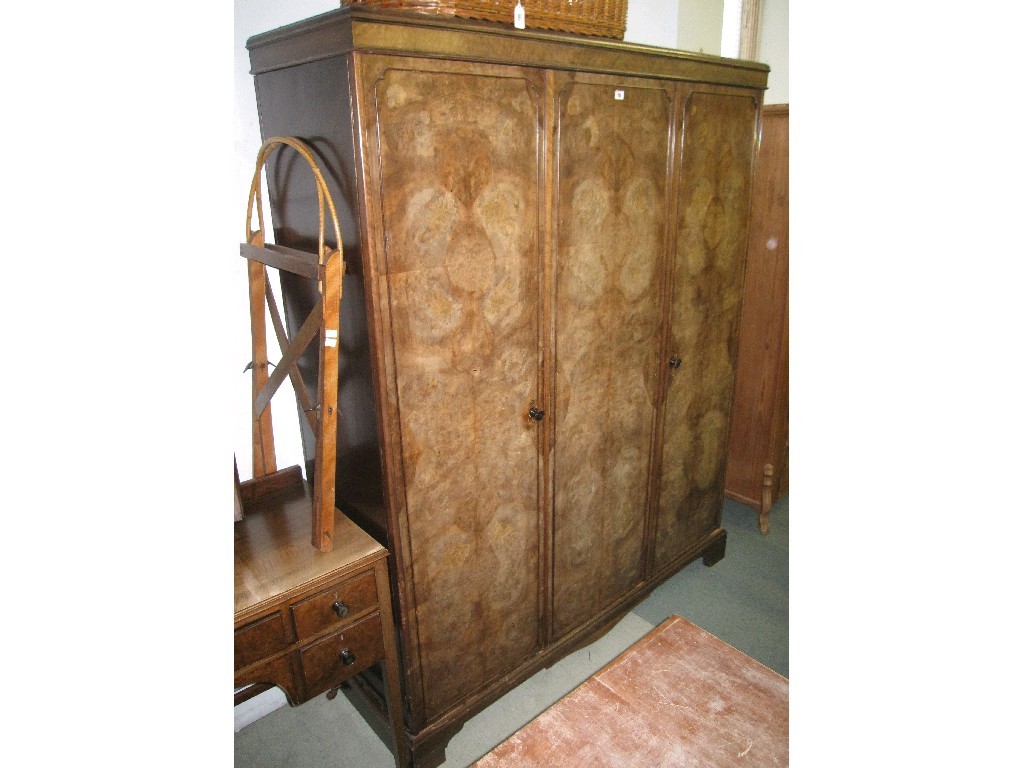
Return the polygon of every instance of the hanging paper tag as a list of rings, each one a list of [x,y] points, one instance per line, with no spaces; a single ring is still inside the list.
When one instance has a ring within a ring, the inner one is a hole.
[[[514,26],[518,29],[525,29],[526,24],[525,21],[525,10],[521,4],[521,0],[517,0],[517,4],[514,10]]]

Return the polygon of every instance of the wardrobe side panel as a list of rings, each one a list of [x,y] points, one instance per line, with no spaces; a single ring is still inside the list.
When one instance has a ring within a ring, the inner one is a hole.
[[[310,146],[328,186],[338,214],[346,266],[340,302],[336,502],[384,543],[382,472],[375,406],[361,259],[361,244],[353,137],[353,122],[349,93],[349,57],[338,56],[262,73],[255,78],[262,137],[295,136]],[[267,191],[271,202],[275,242],[315,253],[317,249],[319,213],[315,182],[306,162],[290,148],[277,149],[267,164]],[[296,332],[318,298],[314,280],[282,272],[281,279],[285,321],[290,336]],[[300,356],[299,369],[305,385],[316,403],[319,343],[315,342]],[[315,438],[303,415],[299,414],[308,479],[315,454]],[[329,214],[325,211],[325,239],[333,246],[335,237]]]
[[[554,633],[557,638],[613,603],[642,581],[648,488],[658,383],[658,359],[662,313],[661,292],[665,245],[666,198],[672,86],[654,81],[581,75],[564,75],[557,92],[556,297],[554,505]]]
[[[425,718],[433,719],[518,666],[539,647],[540,552],[538,424],[527,413],[538,398],[540,354],[540,98],[537,73],[513,68],[365,57],[362,76],[368,130],[375,131],[380,160],[375,173],[383,246],[377,263],[381,310],[387,313],[389,374],[396,410],[396,463],[390,473],[397,487],[410,580],[403,595],[408,624],[415,629],[405,650],[420,681]]]
[[[724,495],[724,475],[733,390],[748,224],[753,154],[759,95],[696,87],[686,98],[683,109],[681,166],[676,251],[672,271],[672,294],[668,353],[682,362],[668,373],[654,568],[666,567],[702,541],[719,526]]]

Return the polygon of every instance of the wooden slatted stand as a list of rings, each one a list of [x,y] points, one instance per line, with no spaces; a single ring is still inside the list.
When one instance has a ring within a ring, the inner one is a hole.
[[[294,707],[325,691],[331,699],[342,684],[374,665],[382,662],[396,765],[403,766],[410,760],[402,717],[399,665],[387,563],[388,551],[335,507],[336,447],[338,428],[339,313],[344,269],[341,253],[342,242],[335,207],[314,157],[305,143],[290,137],[268,138],[259,151],[248,203],[245,239],[240,254],[247,259],[252,339],[252,415],[253,479],[239,483],[235,467],[235,704],[277,685]],[[263,167],[273,152],[288,145],[307,161],[316,181],[320,222],[317,253],[265,243],[260,186]],[[277,469],[270,401],[286,378],[290,379],[302,411],[317,439],[311,480],[304,481],[300,466]],[[268,278],[268,267],[316,281],[318,298],[297,332],[289,339]],[[319,345],[317,391],[311,395],[298,370],[299,359],[312,343]],[[266,316],[268,312],[283,355],[270,372]],[[328,247],[324,240],[324,211],[330,212],[337,247]],[[259,228],[251,229],[254,202]],[[307,545],[311,522],[311,547]]]
[[[320,551],[330,551],[333,545],[337,425],[338,329],[344,267],[340,251],[341,237],[335,207],[313,155],[303,142],[289,137],[273,137],[264,142],[258,154],[256,172],[251,186],[246,221],[246,242],[241,245],[241,254],[248,262],[253,379],[253,475],[262,487],[289,485],[299,468],[277,471],[270,401],[287,376],[290,380],[303,411],[316,436],[315,476],[314,481],[312,543]],[[281,146],[292,146],[309,164],[316,180],[320,218],[318,252],[314,254],[265,242],[261,193],[261,171],[272,153]],[[316,280],[319,296],[313,308],[293,338],[289,340],[267,274],[267,266]],[[319,357],[318,386],[319,401],[315,406],[298,371],[298,359],[315,339],[323,339]],[[268,309],[283,356],[268,376],[266,309]],[[324,240],[325,203],[330,212],[339,248],[329,249]],[[251,227],[254,201],[260,227],[254,231]]]

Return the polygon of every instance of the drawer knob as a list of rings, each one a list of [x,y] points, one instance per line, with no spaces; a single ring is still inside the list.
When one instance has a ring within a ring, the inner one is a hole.
[[[334,612],[336,613],[339,618],[345,618],[350,613],[350,609],[346,604],[339,600],[333,603],[331,607]]]
[[[677,355],[673,355],[668,362],[669,366],[675,369],[680,368],[682,361]]]
[[[344,665],[349,666],[354,665],[356,661],[356,656],[350,649],[346,648],[339,654],[340,658]]]
[[[535,420],[539,422],[544,418],[545,412],[542,410],[534,406],[531,406],[528,412],[530,417]]]

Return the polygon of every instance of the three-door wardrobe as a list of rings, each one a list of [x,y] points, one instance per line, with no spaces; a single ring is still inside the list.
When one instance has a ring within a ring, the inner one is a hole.
[[[298,136],[314,149],[337,204],[347,265],[341,302],[337,506],[388,548],[400,653],[406,729],[415,766],[437,765],[448,741],[467,719],[534,673],[596,638],[667,577],[701,556],[709,566],[725,554],[725,531],[720,527],[757,126],[768,71],[766,65],[573,35],[373,9],[347,7],[255,37],[248,42],[263,136]],[[316,197],[274,192],[304,169],[283,157],[267,173],[276,242],[299,247],[316,237]],[[317,292],[305,279],[282,280],[288,323],[305,316]],[[372,696],[372,674],[362,684]]]

